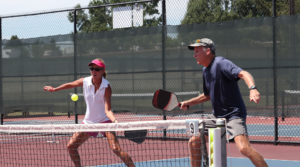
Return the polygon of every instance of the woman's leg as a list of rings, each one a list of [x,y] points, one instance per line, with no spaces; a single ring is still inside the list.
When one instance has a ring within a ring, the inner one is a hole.
[[[71,138],[68,144],[67,145],[68,150],[71,158],[73,162],[75,165],[75,167],[81,167],[80,158],[79,154],[77,149],[79,149],[77,148],[91,136],[83,132],[75,132]]]
[[[110,147],[116,155],[118,155],[122,160],[128,167],[135,167],[135,166],[130,156],[120,148],[120,146],[118,140],[117,140],[115,132],[105,132],[105,134],[108,140]]]

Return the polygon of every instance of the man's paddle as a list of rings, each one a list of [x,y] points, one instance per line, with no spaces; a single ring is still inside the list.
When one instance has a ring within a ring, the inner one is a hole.
[[[181,105],[182,104],[178,102],[177,97],[175,94],[164,90],[158,89],[154,94],[154,96],[152,102],[153,106],[159,109],[166,110],[166,111],[170,111],[177,107],[180,107]],[[188,108],[190,107],[188,106],[187,106]]]

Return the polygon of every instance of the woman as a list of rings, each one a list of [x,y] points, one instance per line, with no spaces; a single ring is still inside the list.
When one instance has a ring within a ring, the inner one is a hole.
[[[66,89],[70,89],[78,87],[83,87],[83,92],[87,108],[84,120],[83,119],[82,124],[105,123],[118,123],[118,121],[115,117],[111,109],[111,97],[112,91],[109,82],[105,79],[107,74],[105,70],[105,65],[103,59],[96,59],[87,65],[90,67],[91,76],[84,78],[79,79],[73,82],[64,84],[56,88],[49,86],[45,86],[44,89],[46,91],[53,92]],[[75,132],[71,138],[67,146],[70,155],[72,160],[76,167],[81,167],[79,152],[78,154],[78,147],[87,140],[91,136],[97,137],[98,132]],[[116,136],[115,132],[101,132],[105,138],[107,137],[110,147],[116,155],[118,155],[122,160],[128,167],[134,167],[133,161],[129,155],[121,149]]]

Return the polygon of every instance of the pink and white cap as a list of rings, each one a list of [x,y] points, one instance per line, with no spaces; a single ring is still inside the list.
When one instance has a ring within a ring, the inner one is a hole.
[[[87,65],[90,66],[93,64],[94,64],[105,69],[105,64],[102,62],[98,60],[94,60]]]

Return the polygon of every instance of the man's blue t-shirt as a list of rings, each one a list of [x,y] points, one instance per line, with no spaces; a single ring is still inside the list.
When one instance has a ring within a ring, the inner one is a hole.
[[[225,118],[230,120],[237,118],[246,118],[247,113],[246,108],[241,95],[238,84],[238,79],[239,81],[238,75],[242,70],[242,69],[223,57],[215,57],[208,67],[203,67],[203,90],[205,95],[210,95],[211,102],[213,107],[213,113],[215,117],[220,118]]]

